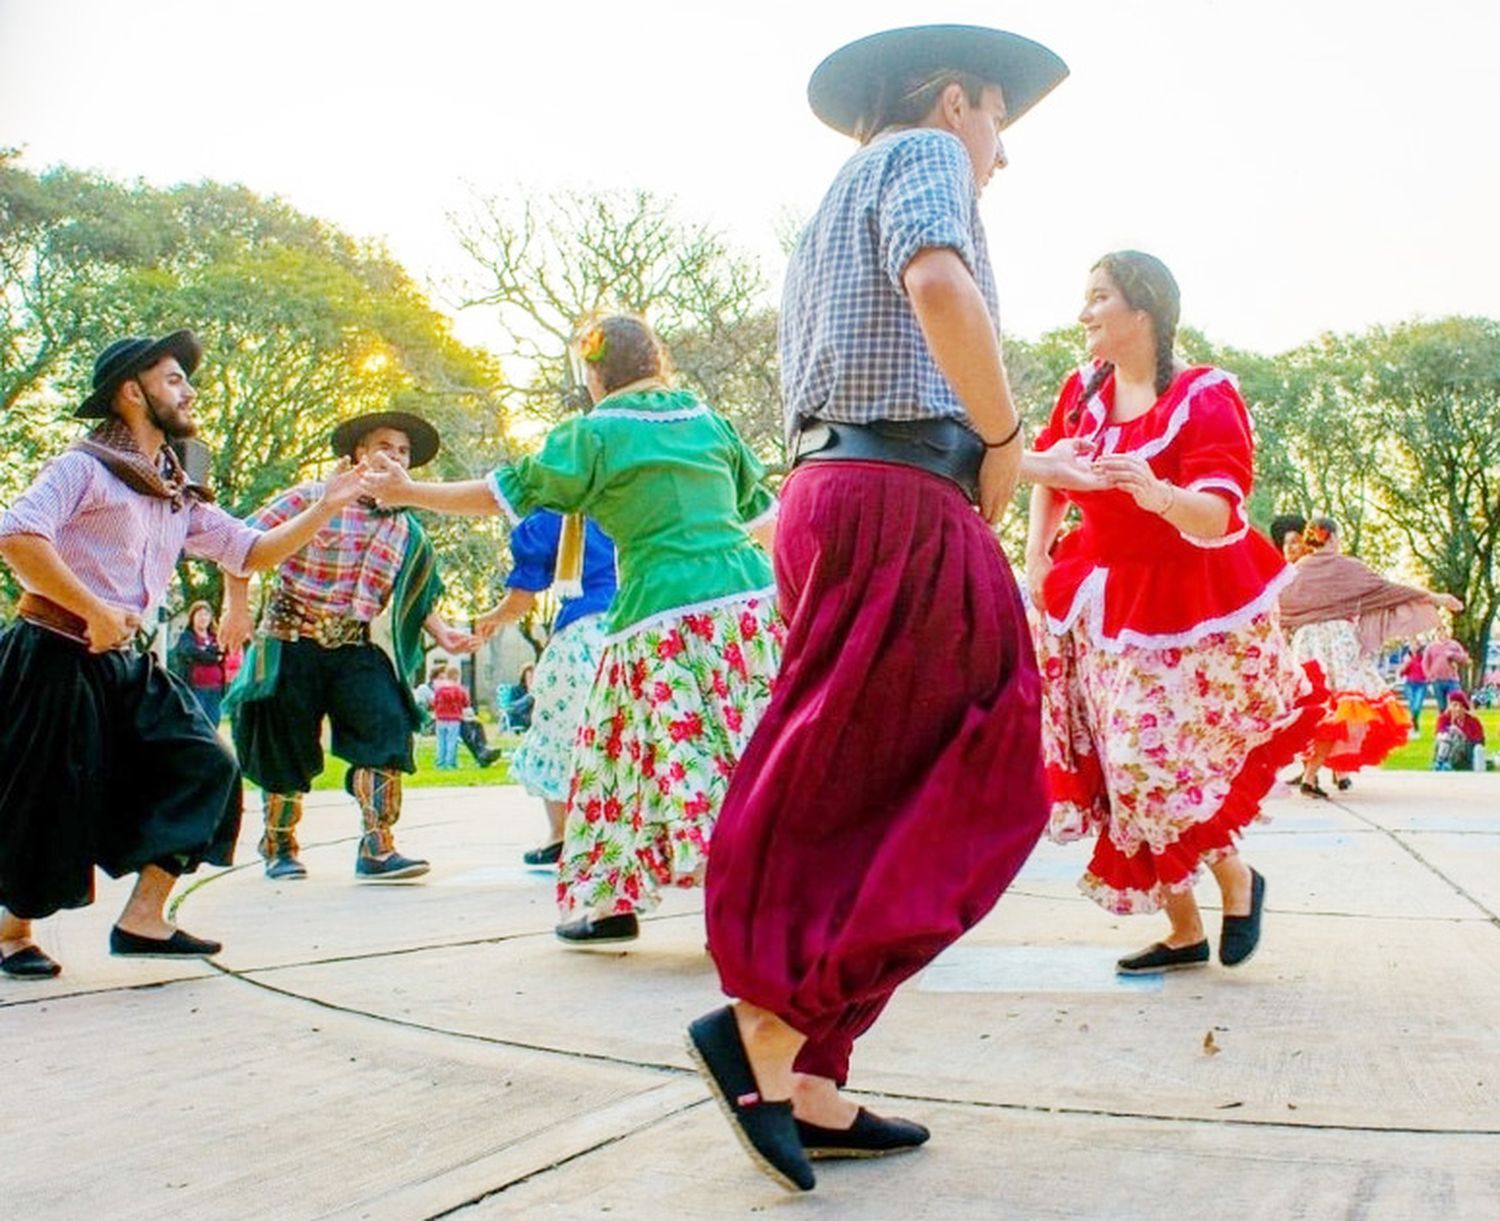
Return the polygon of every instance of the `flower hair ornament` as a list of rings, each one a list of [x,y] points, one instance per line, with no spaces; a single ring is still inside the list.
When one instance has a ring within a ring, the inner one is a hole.
[[[583,360],[591,364],[598,364],[604,360],[607,354],[608,344],[604,328],[601,324],[594,324],[579,337],[578,344],[578,351]]]
[[[1302,535],[1304,542],[1313,548],[1320,548],[1326,545],[1331,537],[1331,533],[1326,526],[1311,523],[1304,528]]]

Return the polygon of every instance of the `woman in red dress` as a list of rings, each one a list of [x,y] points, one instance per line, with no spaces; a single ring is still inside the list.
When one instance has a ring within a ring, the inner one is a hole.
[[[1218,956],[1229,967],[1246,961],[1258,943],[1265,882],[1236,852],[1236,834],[1255,818],[1278,767],[1295,756],[1321,715],[1325,695],[1291,658],[1277,621],[1277,596],[1293,575],[1272,544],[1249,527],[1244,506],[1251,487],[1253,452],[1249,417],[1230,374],[1212,367],[1183,367],[1172,355],[1180,298],[1171,272],[1153,256],[1129,250],[1105,256],[1091,271],[1081,318],[1092,363],[1066,380],[1049,424],[1034,442],[1042,450],[1069,436],[1091,442],[1106,491],[1068,493],[1040,486],[1033,489],[1026,566],[1038,658],[1044,678],[1044,755],[1051,806],[1050,835],[1059,840],[1099,836],[1080,889],[1119,915],[1165,910],[1171,927],[1165,939],[1120,960],[1118,970],[1130,974],[1204,965],[1211,955],[1192,887],[1206,864],[1220,887],[1224,916]],[[1069,501],[1082,513],[1079,526],[1062,531]]]

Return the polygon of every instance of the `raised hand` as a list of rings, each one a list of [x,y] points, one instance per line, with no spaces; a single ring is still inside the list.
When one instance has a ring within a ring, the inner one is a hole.
[[[323,503],[332,508],[340,508],[358,499],[363,493],[361,481],[366,469],[363,462],[357,465],[352,464],[348,458],[344,458],[325,482],[322,498]]]
[[[408,502],[403,497],[413,482],[405,468],[385,454],[377,452],[368,456],[363,464],[365,468],[360,481],[360,494],[370,497],[383,507],[398,507]]]
[[[450,654],[466,654],[475,652],[484,638],[461,630],[441,621],[429,621],[426,626],[439,646]]]

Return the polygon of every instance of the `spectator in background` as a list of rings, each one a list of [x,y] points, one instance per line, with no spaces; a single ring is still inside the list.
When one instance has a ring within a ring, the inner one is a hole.
[[[1426,681],[1431,687],[1436,705],[1441,710],[1446,710],[1450,693],[1461,690],[1462,683],[1459,668],[1470,664],[1469,656],[1462,646],[1446,632],[1423,650],[1422,659]]]
[[[1482,723],[1472,711],[1468,697],[1459,689],[1449,694],[1444,711],[1439,714],[1436,727],[1433,768],[1441,771],[1462,770],[1482,770],[1482,762],[1476,767],[1475,756],[1476,748],[1483,748],[1486,739]]]
[[[1421,648],[1413,648],[1400,666],[1398,673],[1405,687],[1408,707],[1412,718],[1414,730],[1420,731],[1420,713],[1425,701],[1427,686],[1427,678],[1423,663],[1423,652]]]
[[[460,680],[461,675],[457,666],[449,665],[443,669],[433,686],[432,710],[436,726],[437,751],[436,766],[440,769],[457,769],[457,753],[465,711],[470,708],[470,699]]]
[[[531,684],[535,666],[527,665],[520,673],[516,682],[497,691],[497,704],[504,717],[506,729],[511,732],[524,732],[530,729],[535,698],[531,695]]]
[[[174,645],[171,669],[186,681],[199,705],[212,724],[218,725],[223,694],[227,681],[224,652],[217,639],[212,609],[208,603],[200,600],[193,603],[188,611],[187,624]]]

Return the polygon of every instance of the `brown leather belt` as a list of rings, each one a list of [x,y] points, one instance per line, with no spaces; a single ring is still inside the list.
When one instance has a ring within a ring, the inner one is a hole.
[[[42,595],[27,591],[21,594],[17,607],[19,617],[32,624],[85,645],[89,645],[87,621]]]

